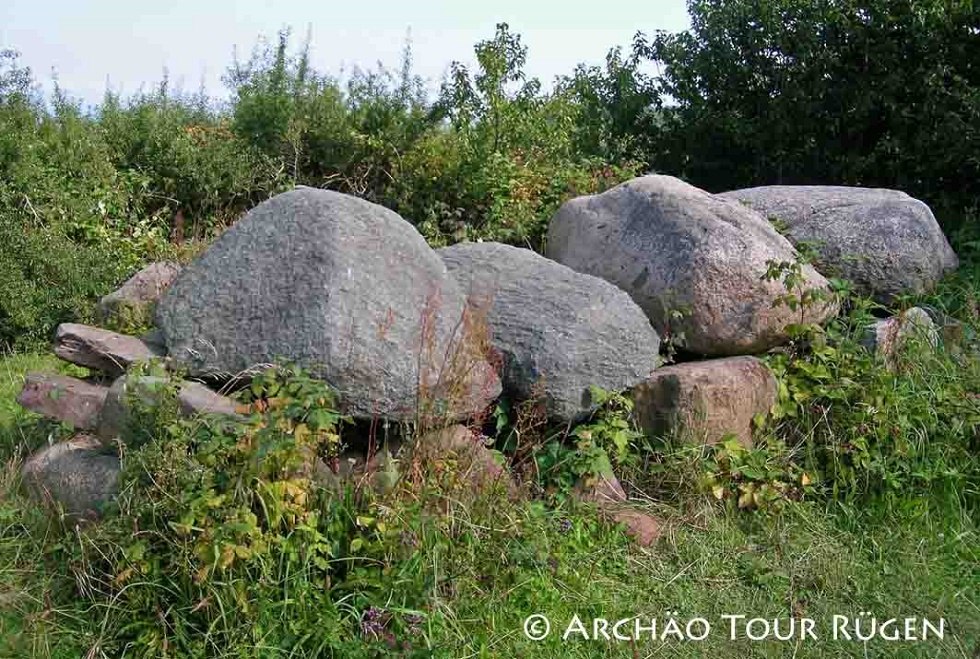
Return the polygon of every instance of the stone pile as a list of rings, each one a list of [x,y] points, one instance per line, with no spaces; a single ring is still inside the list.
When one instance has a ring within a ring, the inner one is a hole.
[[[549,225],[547,256],[496,243],[469,243],[432,251],[411,224],[384,207],[335,192],[300,187],[254,207],[190,265],[152,264],[99,303],[99,316],[117,327],[128,317],[152,318],[156,329],[141,338],[77,324],[62,324],[55,335],[55,355],[93,371],[87,380],[52,374],[29,374],[18,400],[24,407],[72,426],[78,433],[71,440],[41,449],[24,467],[25,484],[79,515],[94,511],[112,497],[120,464],[112,448],[125,439],[133,399],[152,406],[163,390],[175,390],[181,414],[235,416],[240,410],[222,391],[272,363],[297,364],[335,388],[343,412],[358,419],[391,421],[438,420],[444,429],[422,438],[432,460],[450,454],[471,473],[475,489],[492,481],[515,486],[476,435],[453,423],[482,418],[501,393],[513,401],[532,401],[552,421],[572,425],[594,411],[593,387],[632,395],[637,423],[648,434],[681,436],[698,443],[714,443],[731,436],[751,445],[755,423],[766,416],[777,400],[776,380],[758,355],[787,342],[791,323],[823,323],[838,313],[826,276],[849,276],[860,291],[884,301],[926,291],[958,262],[927,206],[897,191],[831,187],[769,187],[713,195],[669,176],[650,175],[629,181],[601,194],[573,199],[562,206]],[[658,521],[630,503],[614,474],[579,486],[578,495],[627,528],[641,544],[651,544],[662,532]],[[914,309],[870,326],[864,343],[889,363],[909,344],[935,345],[940,335],[926,310]],[[142,374],[131,366],[151,359],[194,380]],[[818,291],[814,303],[792,310],[784,302],[802,291]],[[801,263],[796,246],[813,243],[819,256],[816,267]],[[681,357],[680,363],[658,368],[665,343]],[[364,473],[372,463],[352,459],[351,473]],[[787,290],[785,272],[794,271],[796,282]]]

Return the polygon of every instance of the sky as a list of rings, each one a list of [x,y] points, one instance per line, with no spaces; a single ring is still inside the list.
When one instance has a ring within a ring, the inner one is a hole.
[[[684,0],[565,0],[470,0],[364,1],[350,0],[152,0],[1,0],[0,5],[0,49],[19,50],[21,65],[28,65],[45,88],[50,89],[53,75],[66,92],[90,105],[101,100],[107,87],[126,96],[159,82],[165,69],[172,84],[190,93],[203,86],[212,97],[227,94],[220,78],[236,52],[247,57],[261,35],[273,38],[284,27],[291,28],[297,45],[310,33],[312,65],[319,71],[341,77],[354,68],[374,69],[378,62],[396,69],[409,32],[411,37],[415,69],[434,91],[453,60],[473,64],[473,45],[493,35],[496,23],[507,22],[529,49],[526,72],[548,86],[555,76],[571,73],[577,63],[601,64],[612,46],[629,46],[636,32],[677,31],[689,26]]]

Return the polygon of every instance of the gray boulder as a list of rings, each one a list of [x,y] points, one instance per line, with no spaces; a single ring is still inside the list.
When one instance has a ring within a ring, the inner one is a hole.
[[[102,453],[100,442],[91,436],[80,434],[65,441],[44,447],[31,456],[23,465],[21,473],[23,486],[31,495],[48,503],[54,503],[60,506],[64,512],[73,517],[97,517],[106,503],[116,494],[120,469],[119,457]]]
[[[278,195],[256,207],[221,236],[203,255],[186,267],[157,305],[156,319],[172,359],[193,375],[228,378],[280,360],[303,366],[338,390],[344,410],[358,418],[415,419],[418,411],[457,419],[481,412],[500,392],[500,384],[488,362],[468,348],[484,339],[466,334],[464,298],[437,256],[410,224],[388,209],[350,196],[325,190],[302,188]]]
[[[551,221],[548,234],[547,256],[576,270],[606,279],[626,291],[641,307],[661,336],[683,336],[685,349],[703,355],[731,355],[757,353],[787,341],[786,326],[798,322],[820,323],[836,313],[836,305],[825,301],[811,306],[802,314],[776,302],[788,293],[781,281],[766,281],[767,261],[792,262],[796,255],[794,248],[762,216],[739,203],[722,199],[669,176],[651,175],[629,181],[601,194],[576,198],[564,204]],[[809,265],[802,268],[805,289],[826,289],[827,281]]]
[[[182,268],[179,264],[172,262],[155,262],[147,266],[135,274],[118,289],[102,298],[96,308],[97,317],[102,322],[117,325],[140,327],[152,318],[153,307],[165,291],[176,278]]]
[[[119,334],[104,329],[71,323],[63,323],[57,327],[54,351],[56,355],[65,361],[100,371],[111,376],[119,376],[133,363],[161,356],[160,352],[135,337]]]
[[[645,379],[658,364],[659,337],[641,310],[626,293],[602,279],[582,274],[528,250],[495,243],[464,243],[437,251],[476,307],[486,311],[494,348],[503,355],[503,390],[517,399],[541,398],[550,417],[569,422],[589,413],[593,406],[589,387],[593,385],[612,392],[626,389]]]
[[[912,307],[892,317],[876,321],[867,328],[861,342],[868,349],[880,357],[890,369],[896,368],[901,357],[911,348],[933,350],[937,348],[940,342],[940,332],[932,318],[923,308]]]
[[[928,206],[904,193],[897,190],[833,186],[766,186],[723,193],[722,198],[739,200],[764,214],[783,228],[786,236],[795,244],[806,242],[813,244],[819,255],[817,266],[823,274],[845,278],[853,282],[857,291],[888,304],[898,295],[927,293],[944,274],[957,268],[958,260]]]

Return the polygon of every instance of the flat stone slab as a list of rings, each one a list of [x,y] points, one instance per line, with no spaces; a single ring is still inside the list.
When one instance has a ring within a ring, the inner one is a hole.
[[[68,440],[41,448],[26,461],[21,470],[22,483],[29,494],[46,502],[60,505],[64,512],[72,516],[97,517],[105,504],[116,494],[120,469],[119,457],[101,452],[101,443],[91,435],[79,434]]]
[[[60,358],[68,362],[96,370],[112,376],[121,375],[133,363],[161,356],[161,353],[137,338],[86,325],[71,323],[60,324],[56,333],[54,353]]]
[[[237,415],[238,404],[232,399],[215,392],[202,383],[191,381],[185,381],[181,384],[178,394],[178,401],[181,413],[185,416],[190,417],[200,414],[216,414],[230,416]]]
[[[110,444],[115,440],[124,436],[130,419],[133,397],[144,405],[152,407],[160,404],[173,382],[167,378],[156,376],[140,376],[129,374],[118,377],[109,390],[97,425],[96,436],[105,444]],[[220,395],[201,383],[190,381],[179,382],[177,393],[178,410],[181,416],[189,418],[202,414],[237,416],[237,403],[230,398]]]
[[[79,430],[90,430],[96,427],[109,390],[107,387],[92,384],[76,378],[56,374],[36,373],[29,373],[17,401],[24,408],[50,418],[67,423]]]

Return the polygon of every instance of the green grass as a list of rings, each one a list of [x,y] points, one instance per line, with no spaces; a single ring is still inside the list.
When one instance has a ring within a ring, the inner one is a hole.
[[[511,504],[490,498],[469,506],[449,505],[448,515],[427,515],[411,504],[386,509],[387,524],[411,536],[383,545],[370,568],[346,571],[335,583],[313,587],[293,574],[269,590],[281,596],[224,603],[224,636],[216,626],[209,656],[317,656],[316,646],[283,631],[303,628],[332,640],[322,656],[555,657],[791,657],[974,657],[980,642],[980,532],[976,517],[950,506],[939,509],[927,498],[898,496],[864,507],[797,502],[763,513],[721,508],[695,496],[654,510],[668,519],[666,536],[653,550],[640,549],[585,507],[549,509],[540,503]],[[110,631],[126,624],[127,612],[117,603],[75,595],[84,566],[59,561],[88,536],[44,515],[18,494],[12,438],[35,443],[39,438],[24,435],[24,416],[12,402],[24,370],[56,367],[51,358],[16,355],[0,361],[0,400],[6,467],[0,475],[0,656],[72,657],[83,656],[155,656],[112,645]],[[560,640],[559,635],[576,614],[590,626],[593,618],[654,617],[665,621],[669,611],[682,621],[704,616],[713,626],[706,641],[626,642]],[[946,639],[917,643],[834,641],[829,634],[833,614],[853,616],[869,610],[880,619],[912,616],[946,620]],[[816,619],[819,639],[800,642],[729,640],[724,614],[786,619],[795,615]],[[359,619],[368,606],[389,611],[397,652],[384,642],[361,638]],[[179,620],[186,611],[159,611],[161,632],[169,656],[185,656],[192,634],[162,620]],[[552,635],[543,642],[532,642],[523,635],[523,620],[532,613],[546,614],[553,623]],[[414,633],[398,622],[408,612],[419,612],[423,620]],[[235,629],[236,621],[256,620],[254,628]],[[318,592],[326,597],[317,600],[298,594]],[[571,530],[560,529],[561,519],[571,520]]]

